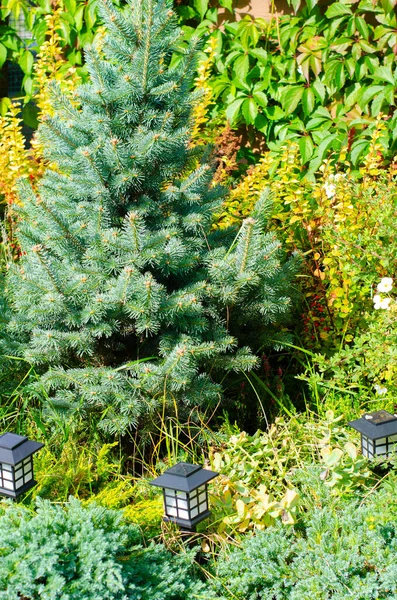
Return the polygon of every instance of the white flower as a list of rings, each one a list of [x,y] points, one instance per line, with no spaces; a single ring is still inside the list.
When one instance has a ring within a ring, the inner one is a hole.
[[[326,182],[325,183],[323,187],[323,188],[325,191],[327,198],[332,198],[335,196],[336,190],[336,186],[334,183]]]
[[[386,387],[383,387],[378,384],[376,384],[375,383],[374,388],[378,395],[383,395],[387,394],[387,390],[388,391]]]
[[[383,298],[379,295],[378,294],[373,297],[374,306],[374,310],[383,309],[389,310],[389,305],[392,299],[388,298]]]
[[[382,278],[380,283],[378,284],[377,289],[378,292],[387,293],[391,291],[393,286],[393,279],[388,277],[383,277],[385,278]]]
[[[374,309],[378,310],[381,307],[380,304],[382,300],[380,295],[376,294],[373,298],[374,305]]]

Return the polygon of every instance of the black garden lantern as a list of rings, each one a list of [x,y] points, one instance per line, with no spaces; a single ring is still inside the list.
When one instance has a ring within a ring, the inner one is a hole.
[[[362,415],[364,416],[347,424],[361,433],[361,447],[363,455],[369,458],[373,458],[377,456],[387,457],[393,452],[397,452],[397,416],[384,410],[381,410],[373,413]]]
[[[0,494],[12,498],[16,498],[34,486],[36,482],[33,475],[33,454],[42,448],[45,444],[29,440],[27,437],[8,432],[0,436]]]
[[[170,468],[163,474],[151,482],[151,485],[157,486],[163,488],[165,514],[163,518],[166,521],[170,521],[176,523],[180,528],[185,530],[194,531],[197,524],[210,515],[208,500],[208,482],[217,476],[218,473],[205,469],[199,466],[181,462]]]

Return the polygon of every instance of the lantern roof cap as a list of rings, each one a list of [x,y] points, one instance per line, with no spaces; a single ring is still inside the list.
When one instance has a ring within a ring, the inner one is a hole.
[[[0,436],[0,462],[14,466],[26,458],[32,455],[43,447],[43,443],[32,441],[25,436],[23,436],[9,432],[8,432]]]
[[[373,413],[369,413],[365,414],[360,418],[350,422],[348,424],[362,434],[370,439],[375,440],[397,434],[397,415],[392,414],[384,410],[380,410]]]
[[[150,482],[150,484],[159,487],[172,489],[178,491],[190,492],[207,483],[211,480],[218,476],[218,473],[205,469],[198,465],[194,465],[184,462],[180,462],[165,471],[162,475]]]

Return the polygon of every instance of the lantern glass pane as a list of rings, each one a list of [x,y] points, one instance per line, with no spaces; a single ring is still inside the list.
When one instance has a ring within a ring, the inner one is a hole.
[[[12,472],[12,468],[11,465],[8,465],[3,463],[3,464],[0,465],[3,470],[3,471],[7,471]]]
[[[5,489],[10,490],[14,490],[14,485],[12,481],[8,481],[3,479],[3,483],[2,487]]]
[[[376,440],[376,444],[377,446],[380,445],[385,445],[386,443],[386,437],[382,438],[380,438]]]
[[[177,490],[176,494],[178,498],[187,499],[187,494],[186,492],[178,491]]]
[[[15,482],[15,488],[18,489],[24,485],[24,482],[22,477],[21,479]]]
[[[171,497],[166,496],[166,507],[175,508],[176,508],[176,498],[174,497],[171,498]]]
[[[183,519],[189,519],[189,514],[187,510],[181,510],[181,509],[177,512],[179,513],[178,516]]]
[[[25,478],[24,476],[25,482],[26,483],[32,480],[33,478],[33,474],[31,470],[26,473],[25,474]]]
[[[198,503],[198,499],[196,493],[193,497],[191,494],[190,499],[190,507],[192,508],[196,507]]]
[[[375,452],[377,456],[378,455],[385,455],[387,454],[386,445],[384,445],[378,446],[377,444]]]
[[[178,507],[178,508],[187,510],[188,509],[188,505],[187,500],[183,500],[178,498],[178,503],[177,501]]]
[[[393,442],[397,441],[397,435],[393,435],[388,437],[389,443],[392,442]]]
[[[196,507],[191,510],[191,518],[193,518],[197,516],[198,514],[198,508]]]
[[[2,475],[4,480],[10,481],[14,481],[13,480],[12,472],[4,471],[4,469]]]
[[[201,493],[199,496],[199,501],[200,503],[206,500],[206,493],[204,492],[205,493]]]
[[[205,512],[208,508],[207,502],[205,502],[199,505],[199,511],[200,513]]]
[[[171,489],[168,488],[164,488],[164,491],[167,496],[169,496],[174,497],[175,495],[175,491]]]

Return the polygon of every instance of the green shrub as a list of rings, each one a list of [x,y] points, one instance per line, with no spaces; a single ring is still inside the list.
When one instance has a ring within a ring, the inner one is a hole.
[[[189,148],[190,121],[195,98],[191,91],[199,43],[195,39],[185,53],[177,44],[181,34],[169,1],[138,0],[125,16],[107,1],[101,3],[101,13],[108,29],[103,46],[86,49],[90,83],[79,88],[73,105],[54,83],[51,91],[55,114],[46,118],[38,130],[48,157],[58,165],[56,171],[48,167],[37,191],[23,180],[16,236],[22,251],[18,264],[10,261],[6,288],[13,311],[8,328],[20,343],[19,353],[44,373],[35,390],[48,407],[70,418],[99,416],[100,427],[110,435],[148,421],[157,413],[176,406],[188,413],[196,406],[206,407],[218,404],[228,373],[252,370],[258,363],[256,352],[277,325],[289,319],[292,285],[299,261],[287,259],[275,235],[266,229],[271,200],[265,196],[243,225],[220,235],[211,231],[212,217],[226,190],[212,183],[214,167],[209,150]],[[175,50],[182,55],[176,67],[170,61]]]
[[[121,511],[113,511],[93,505],[85,508],[72,496],[65,508],[37,499],[37,512],[32,512],[21,506],[9,504],[2,505],[0,513],[0,600],[14,600],[18,598],[50,600],[181,600],[188,598],[212,597],[210,592],[204,594],[205,586],[198,579],[191,567],[192,554],[172,555],[161,546],[142,547],[138,528],[123,521]]]
[[[329,357],[321,354],[314,355],[310,368],[302,378],[308,382],[311,388],[324,397],[332,390],[336,390],[350,397],[349,403],[350,407],[347,411],[347,416],[354,416],[354,411],[361,410],[374,410],[378,408],[384,408],[394,412],[395,408],[395,397],[397,390],[397,305],[395,294],[381,293],[375,289],[373,307],[363,315],[365,319],[365,326],[355,334],[350,344],[346,344],[338,351]]]
[[[366,506],[360,507],[354,499],[340,512],[333,511],[329,507],[317,508],[308,514],[303,530],[286,529],[278,526],[246,539],[240,547],[222,555],[216,567],[216,576],[214,587],[228,598],[247,600],[345,600],[352,598],[356,600],[394,599],[397,593],[395,553],[397,549],[397,521],[395,515],[390,515],[388,508],[396,489],[394,484],[393,493],[386,493],[378,503],[371,502]]]
[[[308,0],[295,15],[283,15],[267,23],[262,19],[253,20],[249,15],[237,23],[226,23],[224,31],[216,30],[214,34],[218,40],[218,58],[212,78],[212,85],[217,102],[216,110],[226,104],[226,114],[234,126],[243,124],[253,127],[264,134],[267,145],[273,151],[279,151],[287,139],[296,140],[299,145],[304,174],[316,171],[330,150],[346,152],[353,165],[358,165],[368,151],[371,135],[382,112],[386,115],[387,130],[381,141],[383,154],[391,159],[396,151],[395,72],[396,17],[392,2],[360,2],[355,6],[347,0],[319,6],[316,0]],[[296,9],[301,3],[292,1]]]
[[[226,533],[240,539],[245,532],[264,529],[279,520],[285,525],[290,525],[301,520],[313,502],[312,495],[323,505],[324,497],[330,506],[367,493],[377,478],[369,469],[367,461],[352,442],[356,436],[353,431],[343,426],[341,417],[336,418],[332,411],[328,411],[323,419],[317,419],[302,415],[289,419],[277,418],[266,432],[257,431],[253,436],[235,429],[234,434],[222,441],[221,447],[214,447],[211,456],[211,467],[221,475],[211,485],[213,521],[211,529],[222,535]]]

